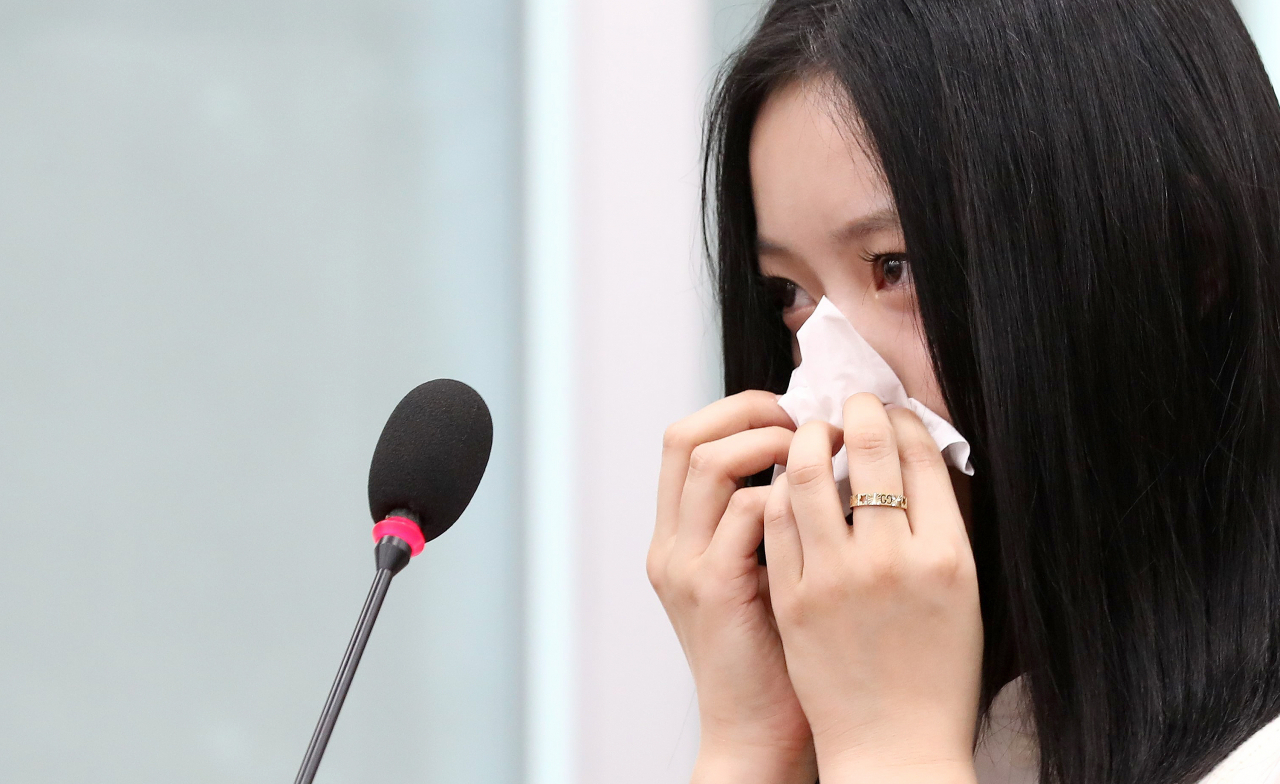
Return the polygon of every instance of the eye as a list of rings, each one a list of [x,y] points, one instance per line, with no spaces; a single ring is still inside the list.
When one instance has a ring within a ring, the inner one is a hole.
[[[898,287],[910,279],[909,260],[905,254],[897,253],[879,254],[870,257],[866,260],[872,265],[875,282],[875,288],[879,290]]]
[[[794,282],[784,278],[776,277],[765,277],[762,281],[762,285],[771,304],[780,312],[794,304],[798,288]]]
[[[779,277],[769,276],[762,279],[762,284],[767,297],[782,318],[787,327],[793,331],[797,330],[817,304],[810,294],[789,279]]]

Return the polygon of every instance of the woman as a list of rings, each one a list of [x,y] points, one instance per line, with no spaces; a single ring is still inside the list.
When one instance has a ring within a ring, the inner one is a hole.
[[[649,574],[683,645],[697,684],[702,730],[695,782],[974,782],[974,753],[1001,689],[1021,683],[1039,750],[1038,781],[1071,784],[1197,782],[1249,739],[1276,743],[1280,698],[1280,108],[1251,40],[1229,0],[777,0],[724,73],[708,126],[708,205],[722,319],[726,398],[671,427],[666,434]],[[820,297],[829,298],[897,373],[908,393],[951,422],[973,445],[974,478],[949,473],[917,417],[862,394],[847,401],[842,431],[819,422],[797,427],[776,402],[799,358],[795,334]],[[854,492],[905,496],[908,509],[848,505],[835,491],[829,457],[847,446]],[[787,467],[770,487],[767,469]]]

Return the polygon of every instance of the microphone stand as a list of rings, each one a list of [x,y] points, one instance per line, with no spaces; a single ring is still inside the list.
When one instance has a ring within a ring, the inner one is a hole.
[[[367,598],[314,732],[294,784],[312,784],[377,617],[393,577],[409,563],[411,556],[411,546],[397,536],[389,535],[382,537],[375,546],[376,575]]]

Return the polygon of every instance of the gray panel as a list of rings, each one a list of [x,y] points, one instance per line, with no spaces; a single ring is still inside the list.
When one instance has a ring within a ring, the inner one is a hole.
[[[370,451],[386,416],[401,394],[423,379],[449,374],[471,382],[489,399],[497,425],[494,461],[471,511],[395,582],[318,781],[515,781],[519,768],[519,529],[514,507],[518,447],[517,344],[518,29],[513,1],[160,4],[113,0],[90,4],[4,4],[0,29],[0,521],[5,536],[0,553],[0,772],[14,782],[291,781],[372,575],[364,484]]]

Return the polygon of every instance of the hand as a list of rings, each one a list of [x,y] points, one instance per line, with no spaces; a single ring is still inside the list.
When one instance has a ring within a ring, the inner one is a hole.
[[[873,394],[850,397],[844,408],[844,432],[822,422],[803,425],[794,435],[784,475],[775,482],[767,505],[765,535],[772,599],[792,683],[810,723],[823,784],[847,781],[973,781],[972,746],[977,717],[983,638],[975,565],[969,541],[941,453],[917,416],[903,408],[887,411]],[[842,442],[847,448],[853,492],[905,495],[909,511],[888,507],[853,508],[852,526],[845,523],[848,500],[838,497],[830,460]]]
[[[689,663],[697,689],[702,737],[694,781],[792,782],[812,784],[816,776],[810,731],[787,674],[786,663],[769,602],[767,572],[757,563],[756,550],[763,537],[763,515],[769,487],[741,488],[741,480],[786,460],[795,427],[773,394],[752,390],[721,400],[669,428],[665,436],[659,486],[657,519],[647,562],[648,576],[666,610]]]

